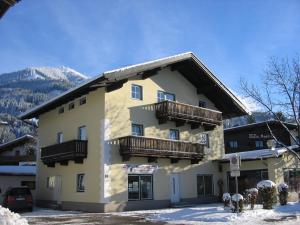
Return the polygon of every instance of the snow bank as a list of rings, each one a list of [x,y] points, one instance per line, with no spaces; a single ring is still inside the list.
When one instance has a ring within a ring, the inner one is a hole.
[[[277,188],[278,190],[278,192],[282,192],[282,191],[287,189],[288,187],[288,185],[284,183],[280,183],[282,184],[279,184]]]
[[[0,224],[3,225],[28,225],[28,223],[26,219],[22,218],[21,217],[19,214],[11,212],[10,210],[1,206],[0,207]]]
[[[242,195],[240,194],[235,194],[231,197],[232,201],[233,201],[237,202],[244,199]]]
[[[271,188],[276,186],[275,183],[270,180],[264,180],[260,181],[257,185],[257,188],[260,189]]]
[[[229,193],[224,193],[222,197],[223,201],[230,201],[231,197]]]

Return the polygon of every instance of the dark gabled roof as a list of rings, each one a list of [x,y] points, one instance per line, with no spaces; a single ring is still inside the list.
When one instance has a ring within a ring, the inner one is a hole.
[[[206,95],[216,106],[223,113],[223,117],[227,118],[244,115],[248,113],[247,109],[239,99],[216,77],[212,73],[193,53],[188,52],[182,54],[130,66],[105,72],[91,79],[77,87],[70,90],[20,115],[20,119],[28,119],[36,117],[59,106],[99,88],[105,87],[107,91],[113,90],[116,88],[122,87],[123,83],[127,82],[128,78],[136,77],[144,79],[156,74],[161,68],[169,67],[173,70],[176,70],[197,87],[197,93]]]
[[[0,145],[0,152],[1,152],[5,151],[10,150],[15,147],[18,146],[23,145],[25,143],[32,141],[32,142],[36,142],[36,140],[33,136],[29,135],[25,135],[23,136],[8,142],[4,143]]]
[[[266,126],[266,122],[267,123],[270,125],[280,125],[280,122],[275,120],[270,120],[266,121],[254,123],[243,125],[227,128],[224,129],[224,132],[228,133],[231,132],[239,131],[245,129],[257,127],[261,127]],[[290,130],[295,129],[297,128],[297,124],[293,123],[284,122],[284,123]]]
[[[20,1],[21,0],[0,0],[0,20],[1,18],[5,13],[8,9]]]

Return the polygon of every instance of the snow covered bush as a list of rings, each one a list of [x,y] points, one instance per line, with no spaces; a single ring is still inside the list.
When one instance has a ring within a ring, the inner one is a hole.
[[[279,184],[277,188],[279,193],[279,200],[281,205],[285,205],[287,204],[288,192],[288,185],[284,183],[280,183],[282,184]]]
[[[0,205],[0,224],[3,225],[28,225],[28,223],[26,219],[21,218],[21,216],[19,214],[11,212],[9,209],[5,208]]]
[[[252,189],[248,189],[247,191],[249,194],[250,205],[252,210],[254,209],[254,206],[256,203],[257,198],[258,194],[258,189],[256,188],[250,188]]]
[[[231,197],[229,193],[224,193],[222,197],[223,203],[224,203],[224,207],[229,207],[230,205]]]
[[[243,201],[244,199],[242,195],[240,194],[234,194],[231,198],[233,206],[234,206],[233,211],[233,212],[237,212],[237,204],[239,207],[239,212],[242,212],[244,207],[243,206]]]
[[[276,187],[275,183],[270,180],[261,180],[257,185],[257,187],[262,198],[263,209],[272,209],[273,207],[274,202],[276,202]]]

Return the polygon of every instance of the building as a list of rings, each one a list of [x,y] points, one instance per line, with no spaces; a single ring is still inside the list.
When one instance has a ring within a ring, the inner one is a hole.
[[[11,141],[0,145],[0,206],[3,201],[3,195],[8,187],[23,186],[28,186],[31,190],[34,197],[35,194],[35,186],[36,164],[36,147],[37,143],[35,138],[30,135],[26,135]]]
[[[209,202],[216,201],[220,192],[217,181],[223,176],[214,160],[221,159],[224,154],[224,144],[222,119],[247,114],[245,107],[212,73],[192,52],[182,54],[106,72],[67,92],[21,115],[21,119],[39,118],[38,134],[41,151],[38,160],[37,187],[37,204],[41,206],[55,206],[63,209],[104,212],[167,207],[171,204],[182,202]]]
[[[259,181],[265,179],[269,179],[277,184],[285,182],[289,185],[291,192],[295,192],[290,196],[295,199],[297,198],[296,192],[300,192],[300,175],[299,162],[295,156],[287,151],[287,149],[281,146],[271,149],[267,145],[267,141],[273,139],[267,126],[267,122],[275,137],[280,141],[280,142],[296,151],[299,151],[299,146],[297,146],[291,138],[289,133],[285,129],[278,121],[266,121],[264,122],[256,123],[240,126],[224,129],[225,151],[225,155],[221,161],[220,166],[222,168],[225,186],[228,192],[235,193],[235,186],[234,179],[230,177],[229,159],[231,155],[238,153],[241,158],[241,175],[239,178],[239,192],[244,192],[245,190],[256,186]],[[292,133],[296,135],[297,124],[284,123],[290,131]]]

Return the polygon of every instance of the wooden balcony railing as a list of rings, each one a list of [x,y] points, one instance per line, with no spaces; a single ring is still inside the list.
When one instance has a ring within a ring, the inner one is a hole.
[[[63,165],[67,165],[69,160],[74,160],[76,164],[77,163],[83,163],[83,159],[87,157],[87,141],[83,140],[72,140],[66,142],[49,146],[45,147],[41,149],[41,161],[48,166],[54,166],[57,161]]]
[[[19,165],[19,162],[32,162],[36,161],[36,156],[32,155],[33,156],[29,155],[19,155],[17,156],[0,156],[0,165]]]
[[[204,145],[197,143],[164,139],[144,137],[142,136],[127,136],[119,138],[120,152],[124,159],[128,159],[132,156],[152,157],[157,158],[165,158],[186,159],[194,159],[201,160],[204,156]]]
[[[220,125],[222,122],[222,113],[218,111],[213,110],[185,104],[171,101],[164,101],[155,104],[156,116],[159,119],[160,123],[166,122],[168,120],[179,122],[181,121],[196,125],[203,125],[208,127],[214,128],[215,125]]]

